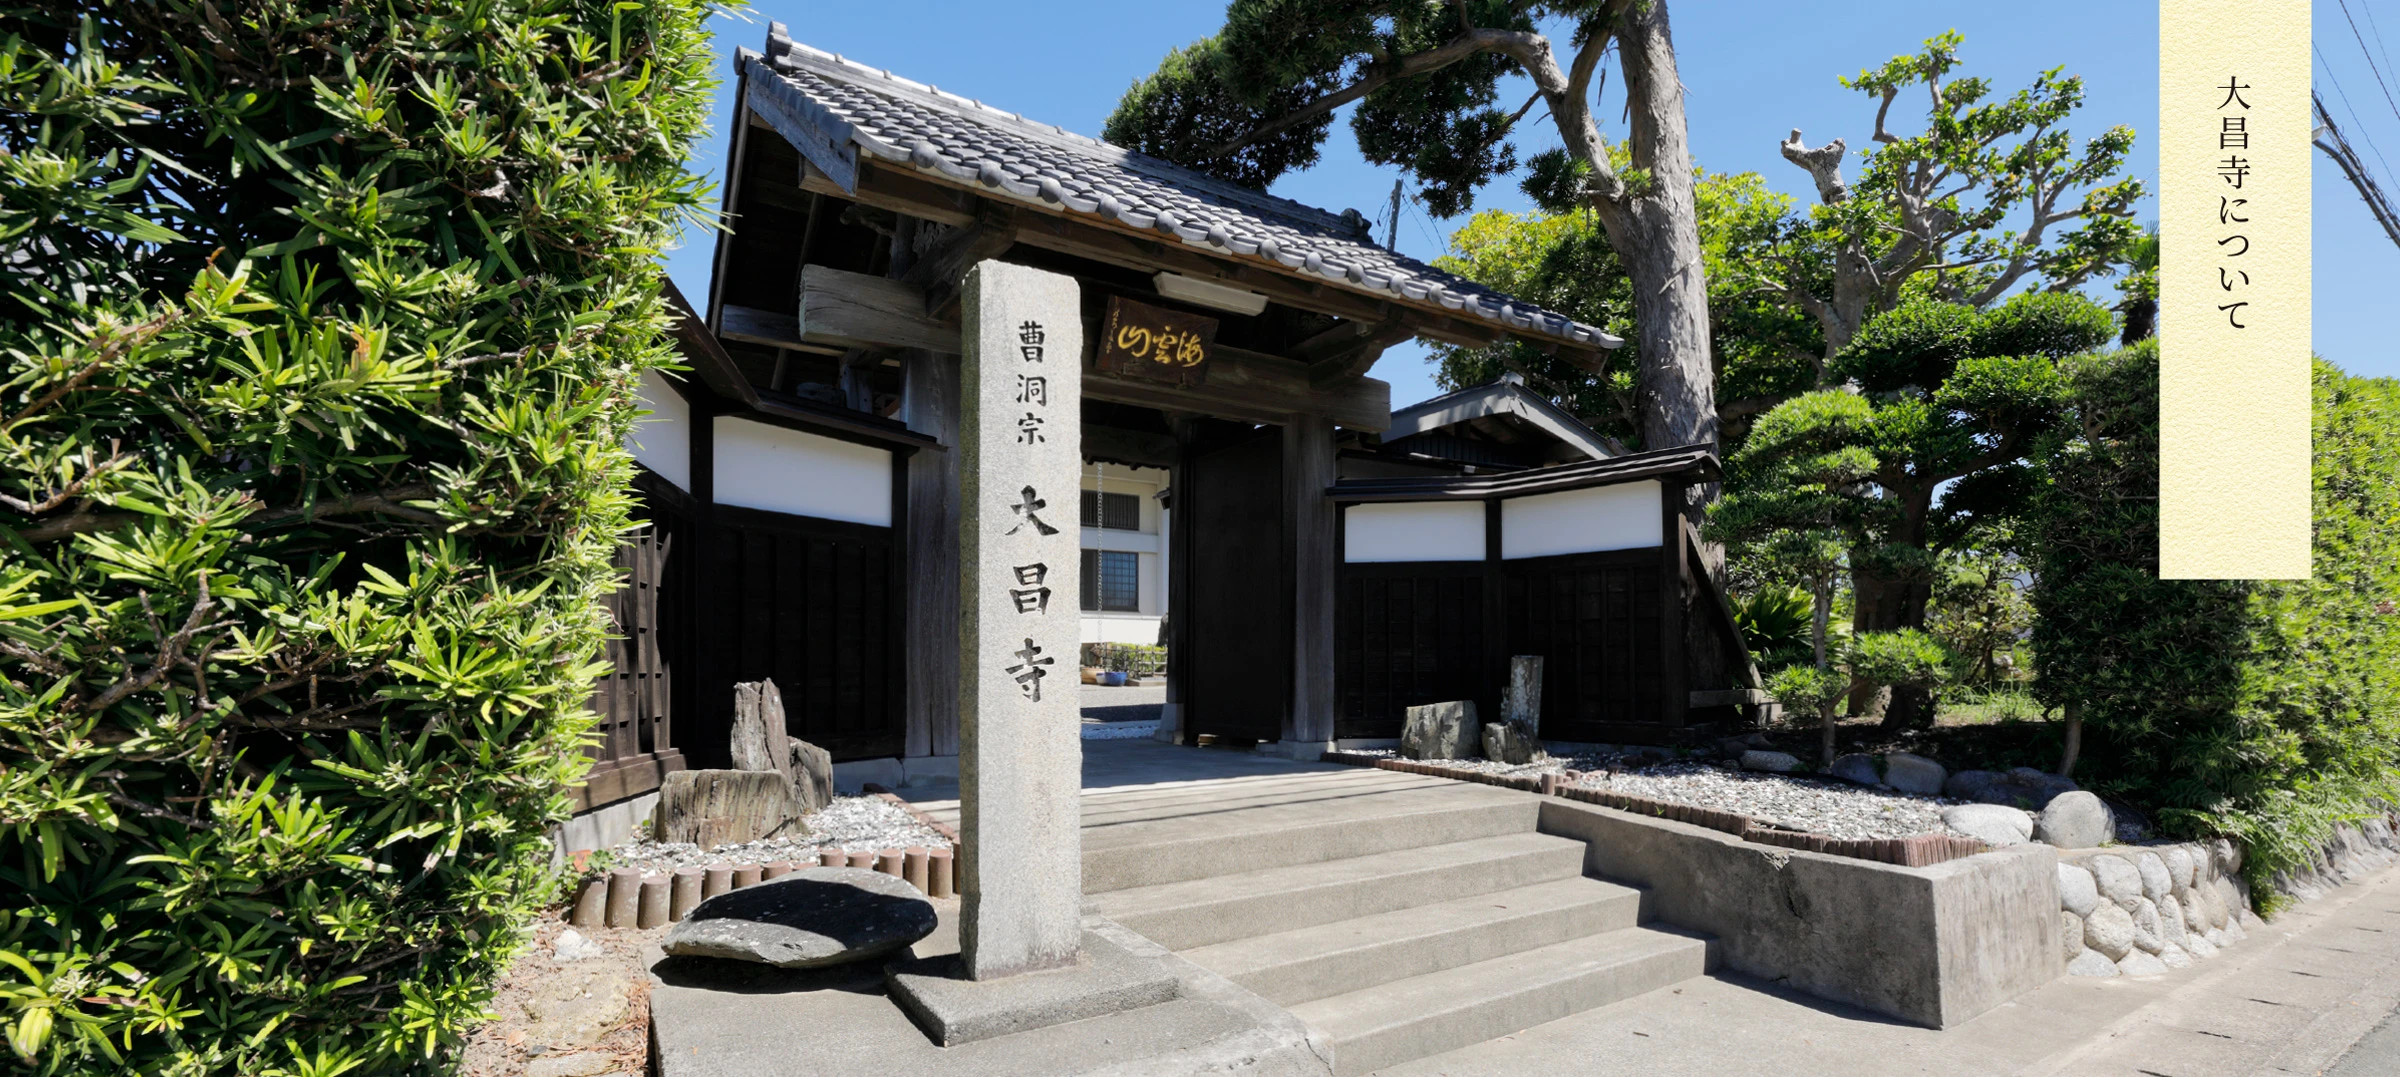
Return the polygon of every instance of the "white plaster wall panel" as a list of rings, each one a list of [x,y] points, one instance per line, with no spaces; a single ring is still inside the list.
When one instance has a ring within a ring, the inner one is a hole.
[[[715,495],[716,503],[875,526],[891,526],[894,456],[889,450],[824,437],[732,417],[714,419]]]
[[[1662,486],[1657,481],[1639,481],[1625,484],[1508,499],[1502,502],[1502,558],[1507,560],[1567,554],[1651,547],[1661,545]]]
[[[1486,557],[1485,507],[1482,501],[1359,503],[1344,510],[1344,560],[1349,563],[1456,561],[1481,561]]]
[[[691,488],[690,460],[691,424],[688,404],[658,372],[646,370],[641,376],[638,392],[639,406],[652,414],[638,418],[626,438],[626,447],[639,462],[687,493]]]

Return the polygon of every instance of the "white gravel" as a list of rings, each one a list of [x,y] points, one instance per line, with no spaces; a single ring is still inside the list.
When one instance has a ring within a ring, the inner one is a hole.
[[[878,851],[911,847],[949,848],[949,841],[905,810],[878,796],[838,797],[822,811],[804,818],[810,831],[807,835],[722,846],[707,851],[692,843],[662,843],[636,838],[611,849],[619,864],[652,873],[668,873],[680,868],[728,864],[734,865],[816,859],[822,849],[830,847],[846,851]]]
[[[1925,834],[1965,835],[1945,825],[1939,816],[1943,808],[1966,802],[1950,798],[1918,796],[1836,780],[1758,772],[1693,761],[1646,762],[1636,756],[1607,752],[1593,755],[1555,756],[1533,764],[1511,765],[1486,759],[1428,761],[1442,766],[1507,776],[1534,777],[1547,773],[1579,772],[1578,786],[1740,813],[1768,823],[1843,839],[1883,839]],[[1392,750],[1353,753],[1398,758]]]

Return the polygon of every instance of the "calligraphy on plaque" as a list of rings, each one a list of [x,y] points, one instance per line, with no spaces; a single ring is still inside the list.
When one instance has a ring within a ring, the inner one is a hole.
[[[1097,352],[1097,366],[1103,372],[1190,387],[1202,384],[1213,349],[1218,319],[1164,309],[1120,297],[1111,297]]]

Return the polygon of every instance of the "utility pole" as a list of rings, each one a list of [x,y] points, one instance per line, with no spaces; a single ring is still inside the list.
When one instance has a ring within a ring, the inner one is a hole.
[[[2320,125],[2315,132],[2314,145],[2334,159],[2341,167],[2395,245],[2400,245],[2400,216],[2359,160],[2332,120],[2320,97],[2311,94]]]
[[[1396,231],[1401,208],[1402,192],[1402,180],[1396,179],[1390,202],[1390,218],[1387,224],[1386,250],[1396,251]]]

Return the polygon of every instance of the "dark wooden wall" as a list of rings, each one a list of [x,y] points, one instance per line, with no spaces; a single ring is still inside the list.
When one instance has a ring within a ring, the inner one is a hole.
[[[1458,699],[1473,699],[1483,720],[1497,720],[1507,655],[1542,655],[1545,659],[1541,736],[1554,740],[1650,743],[1667,739],[1683,720],[1683,701],[1663,637],[1662,551],[1650,548],[1505,561],[1341,565],[1336,635],[1337,736],[1344,738],[1398,737],[1408,706]]]
[[[1474,698],[1482,716],[1496,717],[1498,701],[1489,676],[1485,627],[1486,565],[1482,562],[1344,565],[1338,576],[1336,602],[1336,738],[1397,738],[1407,706]]]
[[[1532,558],[1503,563],[1506,652],[1511,655],[1544,655],[1543,737],[1571,741],[1645,741],[1679,725],[1685,701],[1670,698],[1669,656],[1663,653],[1660,550],[1653,548]]]
[[[1180,622],[1180,705],[1185,732],[1264,741],[1280,738],[1292,685],[1292,588],[1286,556],[1280,428],[1211,423],[1206,437],[1194,445],[1174,493],[1176,524],[1192,540],[1188,550],[1179,545],[1170,556],[1184,565],[1193,582],[1186,605],[1172,608],[1171,616]]]
[[[644,468],[632,486],[641,503],[634,514],[646,524],[627,535],[615,558],[624,586],[603,601],[613,626],[603,654],[612,669],[595,684],[590,706],[597,713],[600,741],[590,749],[594,768],[573,794],[579,811],[647,793],[660,785],[665,774],[685,767],[675,739],[675,716],[690,712],[693,595],[690,547],[693,535],[692,503],[686,494]]]
[[[696,623],[701,673],[692,712],[680,720],[686,755],[696,767],[728,766],[733,684],[771,677],[781,693],[790,733],[827,749],[836,761],[902,754],[905,736],[904,583],[901,549],[893,528],[852,524],[721,505],[713,507],[705,549],[705,604]]]

